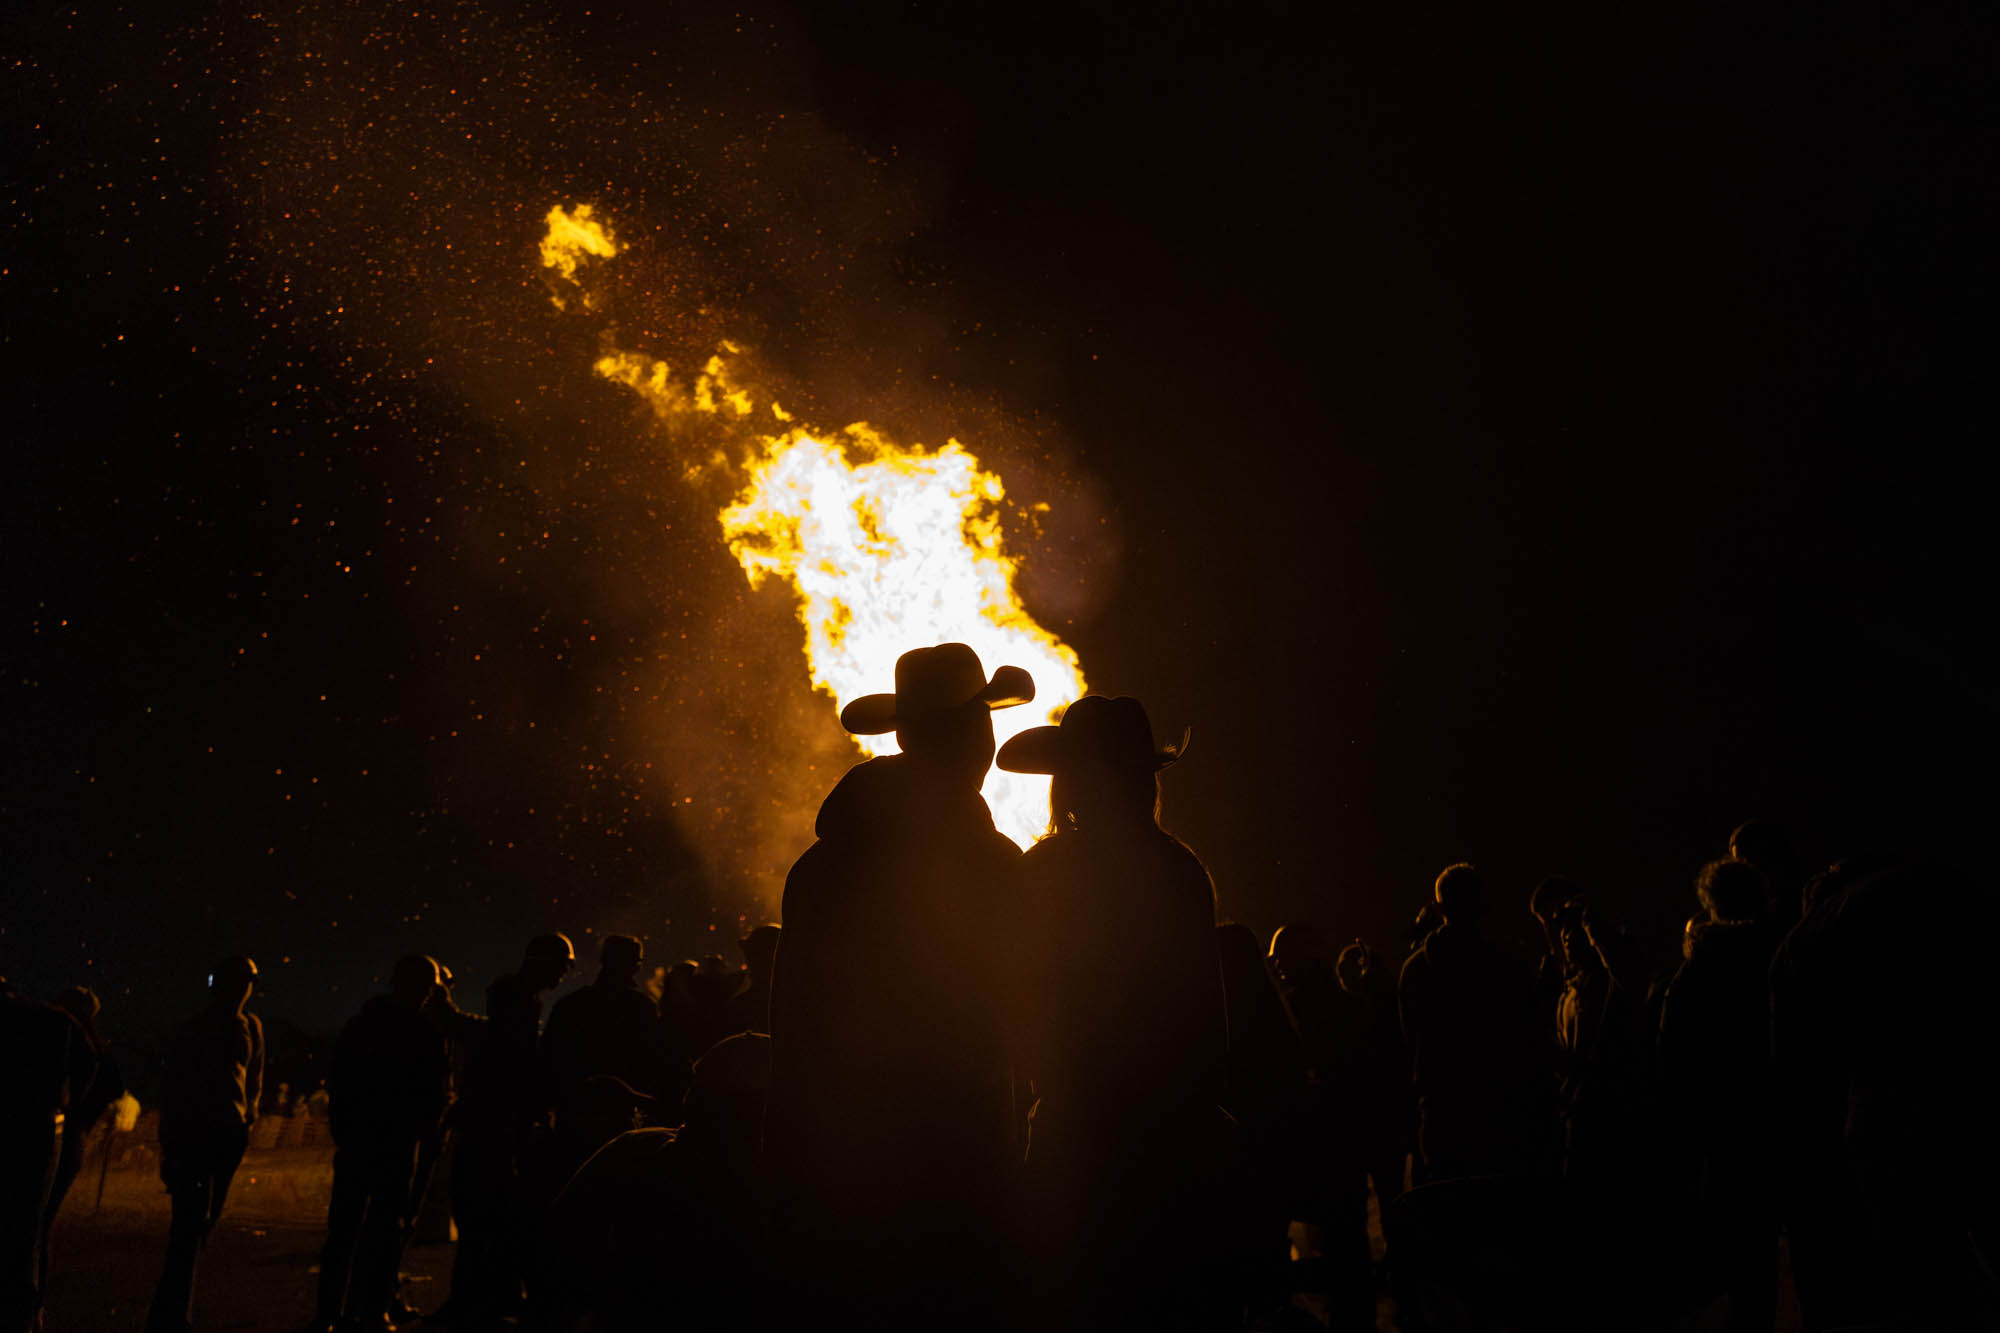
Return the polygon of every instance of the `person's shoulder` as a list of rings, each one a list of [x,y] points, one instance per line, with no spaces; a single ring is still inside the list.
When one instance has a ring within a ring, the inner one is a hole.
[[[1661,991],[1664,1000],[1685,1000],[1703,989],[1707,983],[1705,975],[1708,969],[1706,962],[1701,960],[1698,949],[1674,968],[1662,984]]]
[[[607,1142],[581,1164],[559,1196],[559,1208],[576,1216],[609,1208],[621,1211],[640,1206],[642,1200],[649,1207],[658,1204],[661,1190],[669,1186],[680,1172],[687,1151],[678,1143],[678,1129],[651,1127],[623,1132]]]
[[[1024,863],[1035,866],[1045,866],[1060,863],[1072,854],[1075,838],[1051,834],[1041,837],[1027,848],[1023,854]]]
[[[1199,856],[1189,845],[1173,834],[1161,828],[1155,843],[1156,851],[1177,876],[1190,886],[1199,885],[1212,897],[1214,891],[1212,874]]]
[[[1175,834],[1157,825],[1148,830],[1142,830],[1140,835],[1156,855],[1181,867],[1199,870],[1204,876],[1208,873],[1205,864],[1191,846]]]
[[[891,822],[909,800],[907,767],[899,755],[870,757],[846,771],[825,798],[815,819],[815,834],[819,839],[841,841],[863,838],[885,822]]]
[[[985,838],[986,844],[993,856],[1008,866],[1017,868],[1024,854],[1024,849],[1010,836],[1002,832],[996,827],[990,827],[990,833]]]
[[[655,1162],[664,1155],[673,1155],[680,1131],[671,1127],[649,1127],[623,1132],[605,1143],[593,1157],[599,1167],[623,1170]]]
[[[16,993],[7,996],[8,1009],[23,1026],[48,1035],[51,1041],[67,1038],[73,1033],[79,1037],[87,1038],[87,1029],[70,1013],[59,1005]]]
[[[622,987],[615,991],[610,998],[611,1002],[618,1010],[626,1012],[636,1017],[657,1017],[659,1012],[658,1002],[646,991],[637,987]]]
[[[794,862],[787,874],[780,900],[780,917],[784,931],[793,932],[802,924],[810,927],[812,915],[824,893],[827,882],[838,870],[839,856],[823,838],[810,845]]]

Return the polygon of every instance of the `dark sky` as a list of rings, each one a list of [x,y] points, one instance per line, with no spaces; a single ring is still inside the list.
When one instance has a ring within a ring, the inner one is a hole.
[[[1166,821],[1209,861],[1226,911],[1265,932],[1297,916],[1392,946],[1441,865],[1472,857],[1509,899],[1564,870],[1637,923],[1685,916],[1690,875],[1752,813],[1786,821],[1812,861],[1873,845],[1968,845],[1990,819],[1991,781],[1961,771],[1991,738],[1989,505],[1977,477],[1991,444],[1991,32],[1977,10],[1823,9],[1790,19],[1695,7],[1177,5],[409,6],[312,0],[283,14],[29,4],[9,20],[3,297],[8,450],[1,969],[38,992],[85,980],[106,995],[109,1028],[147,1031],[192,1007],[211,959],[244,950],[263,963],[266,1010],[331,1025],[406,951],[435,951],[480,986],[537,930],[644,932],[657,958],[718,951],[764,915],[846,750],[806,674],[785,596],[746,588],[680,451],[630,398],[588,374],[601,327],[554,313],[534,252],[548,208],[589,202],[635,244],[606,313],[623,342],[672,358],[740,339],[816,421],[870,420],[910,440],[962,439],[1046,520],[1012,530],[1031,608],[1079,651],[1093,687],[1144,699],[1163,738],[1193,724],[1194,753],[1167,776]]]

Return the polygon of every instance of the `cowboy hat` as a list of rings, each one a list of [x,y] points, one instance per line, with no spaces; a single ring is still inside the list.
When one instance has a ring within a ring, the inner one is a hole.
[[[1019,666],[1001,666],[989,680],[975,651],[964,643],[948,643],[906,652],[896,661],[894,694],[869,694],[847,704],[840,713],[840,722],[848,732],[860,735],[885,735],[919,716],[954,709],[976,701],[993,710],[1031,702],[1036,691],[1031,676]]]
[[[1184,756],[1192,735],[1188,727],[1177,745],[1155,748],[1150,723],[1141,704],[1135,698],[1086,695],[1066,708],[1059,725],[1030,728],[1009,739],[1000,749],[996,758],[997,767],[1010,772],[1052,774],[1088,758],[1158,771]]]

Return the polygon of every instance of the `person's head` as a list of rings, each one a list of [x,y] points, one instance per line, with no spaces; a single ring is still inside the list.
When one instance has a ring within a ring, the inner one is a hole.
[[[439,967],[429,956],[411,955],[400,959],[393,967],[390,982],[391,997],[399,1004],[414,1009],[420,1008],[428,1002],[439,987]]]
[[[1413,919],[1412,923],[1405,933],[1411,951],[1413,952],[1444,923],[1443,912],[1435,900],[1423,904]]]
[[[258,970],[253,960],[245,956],[234,956],[220,961],[211,969],[208,979],[208,991],[211,1004],[220,1008],[240,1010],[252,994]]]
[[[1357,939],[1342,949],[1336,961],[1335,970],[1341,989],[1350,994],[1363,994],[1369,959],[1367,946]]]
[[[1310,924],[1299,922],[1283,926],[1273,935],[1269,950],[1269,956],[1274,970],[1282,984],[1295,988],[1304,983],[1313,972],[1326,968],[1328,964],[1323,944]]]
[[[1792,845],[1782,826],[1770,820],[1751,819],[1737,826],[1730,834],[1728,848],[1730,858],[1747,861],[1765,871],[1767,876],[1775,873],[1789,863],[1792,856]]]
[[[1748,861],[1733,858],[1708,862],[1698,874],[1696,884],[1697,898],[1713,919],[1719,922],[1743,922],[1757,919],[1765,905],[1769,884],[1762,871]]]
[[[1531,892],[1529,909],[1543,930],[1545,939],[1552,950],[1558,946],[1555,922],[1557,912],[1562,905],[1580,899],[1580,890],[1577,884],[1567,876],[1553,875],[1542,879]]]
[[[1066,708],[1059,725],[1030,728],[1011,738],[998,754],[998,766],[1005,771],[1051,775],[1051,832],[1060,833],[1072,829],[1090,831],[1158,825],[1159,771],[1177,761],[1187,749],[1187,733],[1175,746],[1159,747],[1154,744],[1151,724],[1142,705],[1134,698],[1087,695]]]
[[[1483,918],[1487,907],[1486,891],[1480,874],[1471,863],[1458,863],[1444,869],[1434,881],[1434,897],[1445,923],[1452,925],[1469,925]]]
[[[900,750],[951,787],[980,787],[997,749],[990,710],[974,702],[924,713],[899,724],[894,731]]]
[[[772,973],[781,939],[781,928],[777,924],[763,923],[753,928],[738,940],[738,947],[753,978],[766,978]]]
[[[55,997],[55,1004],[67,1012],[87,1029],[94,1029],[94,1021],[101,1009],[101,1001],[94,991],[87,987],[75,986],[64,990]]]
[[[556,932],[534,936],[525,950],[520,976],[532,990],[543,990],[557,985],[567,974],[575,962],[574,948],[567,936]]]
[[[1570,897],[1552,909],[1550,925],[1553,930],[1558,954],[1564,967],[1569,970],[1595,971],[1600,962],[1595,945],[1589,934],[1586,909],[1580,900]]]
[[[763,1034],[745,1032],[721,1039],[695,1062],[685,1105],[686,1133],[697,1140],[754,1153],[764,1117],[763,1113],[772,1083],[771,1037]]]
[[[893,732],[903,753],[947,784],[977,790],[995,757],[991,711],[1032,701],[1035,692],[1032,678],[1020,667],[1002,666],[989,679],[974,649],[962,643],[948,643],[904,652],[895,665],[895,693],[863,696],[844,706],[839,717],[844,727],[856,735],[878,735]]]
[[[600,979],[611,982],[630,983],[634,981],[644,960],[643,943],[634,936],[615,934],[605,936],[600,945]]]
[[[688,983],[687,990],[697,1008],[712,1015],[720,1012],[740,984],[741,969],[729,966],[719,955],[705,955]]]

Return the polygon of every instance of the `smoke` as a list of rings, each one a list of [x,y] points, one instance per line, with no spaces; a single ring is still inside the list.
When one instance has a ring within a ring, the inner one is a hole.
[[[281,420],[312,421],[303,441],[257,440],[296,510],[344,535],[350,586],[373,598],[370,682],[352,713],[386,749],[376,771],[400,774],[381,813],[400,822],[436,910],[478,904],[688,942],[776,912],[785,868],[809,842],[816,804],[856,753],[809,682],[789,592],[748,588],[715,529],[725,478],[697,478],[713,452],[589,370],[620,348],[694,367],[733,337],[754,343],[785,404],[818,421],[886,420],[908,439],[963,434],[1026,507],[1066,484],[1061,452],[987,403],[968,403],[924,374],[929,348],[952,338],[949,299],[899,269],[903,247],[936,210],[943,183],[925,164],[871,154],[831,130],[810,107],[797,48],[753,20],[659,33],[660,46],[613,61],[592,32],[505,18],[469,4],[424,10],[323,0],[265,16],[246,75],[250,113],[233,133],[228,179],[260,344],[252,357]],[[590,220],[616,219],[619,282],[592,285]],[[1065,614],[1088,610],[1093,597],[1073,581],[1041,576]],[[542,250],[551,203],[570,207],[553,251]],[[1015,459],[1033,460],[1026,487],[1011,474]]]

